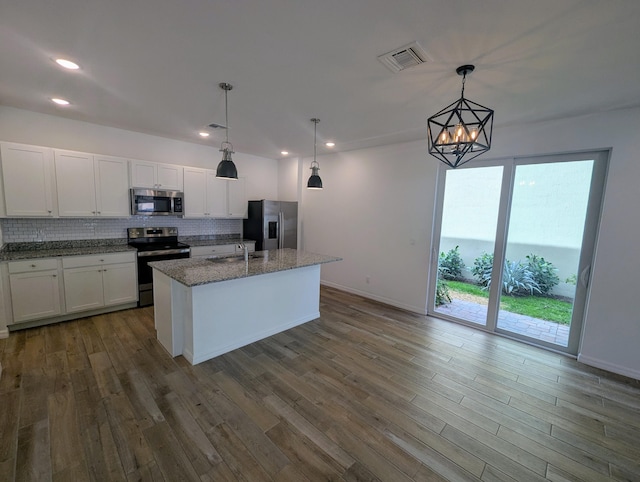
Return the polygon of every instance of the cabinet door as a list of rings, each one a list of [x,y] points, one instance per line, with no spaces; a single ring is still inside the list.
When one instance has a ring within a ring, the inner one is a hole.
[[[66,151],[54,150],[59,216],[64,217],[96,217],[96,204],[93,157],[88,154]]]
[[[55,316],[61,314],[59,286],[57,275],[57,270],[49,270],[47,271],[20,273],[10,275],[11,298],[13,311],[13,322],[16,323],[37,319]]]
[[[131,161],[130,165],[131,169],[131,187],[143,188],[156,189],[156,164],[151,162],[137,161]]]
[[[89,310],[99,308],[104,306],[104,300],[102,278],[102,268],[94,266],[87,267],[73,268],[64,270],[64,279],[66,310],[69,313]]]
[[[7,216],[32,217],[53,217],[53,172],[52,159],[53,153],[52,149],[9,143],[1,143],[0,150],[2,160],[3,182]]]
[[[185,217],[192,217],[201,218],[207,216],[207,198],[206,191],[207,187],[206,183],[207,175],[207,171],[202,169],[190,168],[184,168],[184,205]]]
[[[102,273],[103,277],[104,297],[104,305],[107,306],[133,302],[137,301],[138,290],[137,286],[136,267],[135,263],[123,263],[121,264],[104,265]]]
[[[180,166],[164,164],[157,164],[157,188],[164,190],[174,190],[183,191],[183,168]]]
[[[248,218],[248,204],[246,194],[246,178],[239,178],[238,180],[232,181],[227,181],[228,195],[228,216],[238,218]]]
[[[97,215],[104,217],[129,217],[130,213],[129,209],[129,194],[128,161],[124,159],[101,156],[95,156],[94,161],[96,201],[96,207]]]
[[[215,171],[207,171],[207,210],[211,217],[220,218],[224,218],[228,217],[227,202],[227,187],[226,185],[228,181],[221,179],[215,177],[216,173]]]

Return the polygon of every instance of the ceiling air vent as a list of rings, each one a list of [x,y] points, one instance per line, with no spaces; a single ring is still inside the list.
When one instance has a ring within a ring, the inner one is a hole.
[[[378,60],[384,64],[388,69],[395,73],[427,62],[429,60],[427,55],[423,48],[416,42],[404,46],[382,55],[378,56]]]

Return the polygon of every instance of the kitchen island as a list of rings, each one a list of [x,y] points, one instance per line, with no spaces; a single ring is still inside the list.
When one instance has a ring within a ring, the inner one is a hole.
[[[239,257],[171,260],[150,263],[154,275],[155,324],[158,340],[172,356],[182,355],[193,365],[319,317],[320,264],[341,260],[340,258],[290,249],[280,249],[249,254],[249,258]]]

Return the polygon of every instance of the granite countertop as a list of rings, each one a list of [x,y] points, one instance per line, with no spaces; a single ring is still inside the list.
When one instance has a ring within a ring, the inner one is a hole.
[[[73,256],[136,251],[136,249],[128,246],[126,238],[114,238],[110,239],[101,239],[53,241],[7,243],[0,250],[0,262],[7,261],[42,258]],[[202,236],[192,236],[180,237],[179,240],[193,246],[209,246],[235,244],[242,242],[254,242],[256,241],[240,239],[239,235],[224,236],[215,236],[206,235]]]
[[[126,243],[126,239],[104,239],[98,240],[57,241],[24,243],[9,243],[2,247],[0,251],[0,261],[9,261],[40,258],[72,256],[125,252],[137,252],[134,248],[129,247]]]
[[[277,249],[279,250],[262,251],[251,253],[249,261],[245,263],[243,258],[228,263],[222,260],[236,257],[216,258],[221,261],[213,262],[209,259],[203,258],[178,259],[174,260],[160,261],[149,263],[150,266],[173,279],[188,287],[254,276],[332,262],[341,260],[342,258],[291,249]]]

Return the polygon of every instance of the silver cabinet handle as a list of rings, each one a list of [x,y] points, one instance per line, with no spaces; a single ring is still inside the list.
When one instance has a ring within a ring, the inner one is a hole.
[[[54,274],[54,275],[51,276],[54,278],[56,278],[58,276]]]
[[[32,269],[33,268],[34,268],[38,267],[34,264],[31,264]]]

